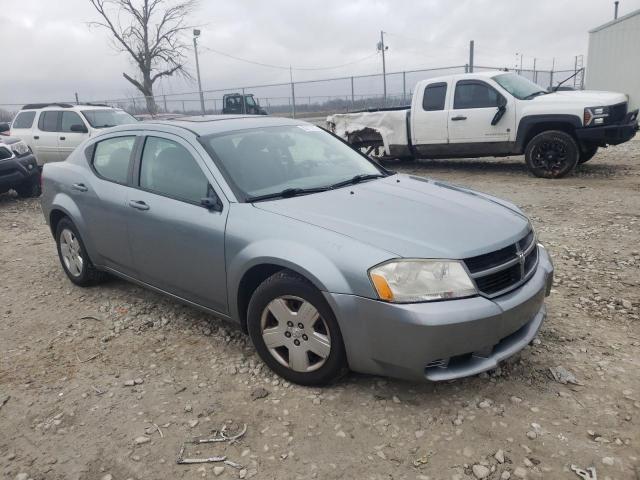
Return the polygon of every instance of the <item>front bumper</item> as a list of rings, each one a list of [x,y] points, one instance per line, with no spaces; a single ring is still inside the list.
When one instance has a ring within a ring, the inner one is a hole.
[[[31,152],[23,155],[0,161],[0,191],[15,187],[41,174],[35,158]]]
[[[546,316],[544,299],[549,293],[553,279],[553,266],[546,250],[539,246],[539,262],[536,272],[522,287],[491,300],[481,296],[457,300],[408,304],[393,304],[351,295],[326,293],[326,297],[336,313],[344,341],[350,368],[361,373],[385,375],[414,381],[418,380],[443,381],[474,375],[496,367],[498,363],[521,350],[535,337]]]
[[[576,129],[576,135],[581,142],[602,146],[611,145],[615,145],[626,142],[634,137],[639,128],[638,121],[638,109],[628,112],[623,121],[617,124],[600,126],[600,127],[593,126]]]

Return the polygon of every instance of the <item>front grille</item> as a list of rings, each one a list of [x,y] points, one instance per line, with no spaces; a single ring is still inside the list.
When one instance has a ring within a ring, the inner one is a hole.
[[[619,104],[613,105],[609,107],[609,116],[607,119],[606,123],[614,123],[621,122],[625,117],[627,113],[628,107],[628,102],[624,102]]]
[[[496,251],[466,259],[464,261],[479,291],[483,294],[490,297],[498,296],[515,288],[528,280],[537,267],[538,257],[534,233],[531,229],[527,234],[514,244],[508,246]]]

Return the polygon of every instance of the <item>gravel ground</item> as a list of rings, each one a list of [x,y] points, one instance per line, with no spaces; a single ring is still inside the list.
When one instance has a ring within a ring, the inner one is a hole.
[[[569,466],[595,467],[599,479],[640,479],[640,245],[640,140],[601,152],[569,178],[551,181],[530,177],[519,158],[425,162],[394,166],[401,170],[454,182],[504,197],[520,205],[531,217],[556,264],[556,283],[548,300],[549,317],[535,343],[492,373],[445,384],[413,384],[382,378],[352,374],[336,385],[321,389],[297,387],[277,379],[258,359],[246,337],[233,326],[118,279],[92,289],[75,288],[63,274],[37,201],[0,195],[0,472],[8,479],[123,479],[225,478],[502,479],[515,478],[578,479]],[[214,443],[188,446],[184,456],[201,457],[225,455],[243,469],[224,464],[178,465],[175,460],[183,442],[197,436],[210,437],[224,426],[231,435],[246,423],[247,434],[235,443]],[[564,382],[555,380],[550,370],[554,368]]]

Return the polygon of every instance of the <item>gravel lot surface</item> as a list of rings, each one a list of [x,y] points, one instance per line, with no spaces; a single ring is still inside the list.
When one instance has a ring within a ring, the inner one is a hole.
[[[322,389],[297,387],[279,380],[260,362],[247,338],[233,326],[118,279],[92,289],[77,288],[68,281],[60,268],[53,241],[36,200],[21,200],[10,194],[0,195],[0,474],[9,479],[89,479],[93,480],[222,478],[415,479],[522,478],[579,479],[569,466],[595,467],[599,479],[640,479],[640,140],[602,151],[570,177],[559,180],[540,180],[528,175],[521,158],[424,162],[392,166],[399,170],[459,183],[512,200],[529,214],[556,264],[556,283],[548,300],[549,316],[534,344],[490,374],[444,384],[413,384],[382,378],[351,374],[338,384]],[[226,456],[243,468],[218,463],[178,465],[176,459],[182,443],[194,437],[211,437],[224,426],[230,436],[246,423],[248,432],[238,441],[187,446],[184,457]]]

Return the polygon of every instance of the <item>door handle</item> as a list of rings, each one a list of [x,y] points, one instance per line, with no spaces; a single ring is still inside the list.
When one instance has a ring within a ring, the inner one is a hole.
[[[88,191],[88,187],[87,187],[82,183],[76,183],[72,185],[72,187],[73,189],[80,192],[86,192]]]
[[[32,138],[34,138],[34,140],[38,140],[40,137],[36,135]]]
[[[129,202],[129,206],[136,209],[143,211],[149,210],[151,208],[143,201],[136,201],[132,200],[130,201]]]
[[[67,138],[63,136],[62,136],[58,138],[60,138],[60,140],[64,140]]]
[[[465,116],[458,116],[450,118],[452,119],[450,120],[454,121],[460,121],[465,120],[468,118]]]

